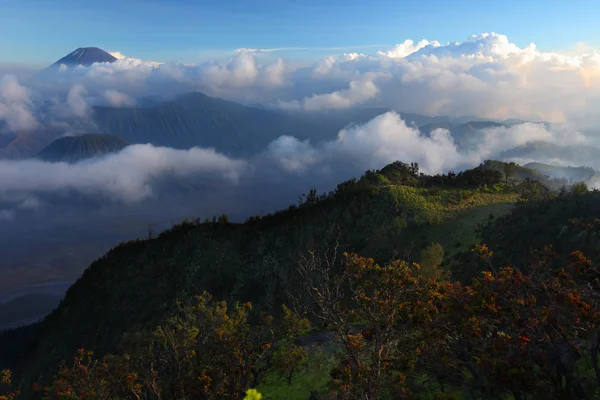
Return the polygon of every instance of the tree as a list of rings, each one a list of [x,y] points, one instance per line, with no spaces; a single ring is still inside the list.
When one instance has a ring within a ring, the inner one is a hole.
[[[130,357],[126,355],[122,357],[108,356],[102,360],[94,359],[93,352],[80,348],[74,356],[72,365],[62,364],[51,385],[44,390],[46,399],[94,399],[98,398],[105,399],[141,399],[143,395],[142,383],[137,373],[133,372]]]
[[[71,365],[63,364],[53,382],[45,391],[49,399],[63,399],[65,394],[74,399],[102,398],[107,399],[179,399],[186,398],[209,399],[243,399],[246,389],[256,386],[265,372],[272,368],[274,356],[282,348],[294,349],[290,345],[298,333],[308,328],[308,321],[297,316],[284,306],[279,320],[262,313],[256,324],[250,324],[249,318],[252,307],[250,303],[234,304],[231,308],[224,301],[214,301],[208,293],[202,293],[194,304],[181,304],[175,315],[149,334],[137,333],[126,338],[124,345],[131,353],[120,356],[107,356],[100,361],[94,358],[93,353],[80,348]],[[296,360],[303,354],[294,350]]]
[[[429,335],[417,368],[449,386],[453,386],[484,399],[493,399],[511,395],[516,399],[537,398],[584,399],[589,397],[584,385],[585,379],[581,372],[582,351],[595,345],[589,338],[593,338],[600,321],[600,310],[588,299],[567,269],[552,271],[540,257],[540,262],[530,267],[532,272],[526,275],[510,267],[500,268],[496,274],[485,272],[469,286],[462,286],[458,283],[445,286],[439,307],[444,310],[436,320],[432,321],[427,330]],[[585,261],[580,258],[579,265],[585,265]]]
[[[153,239],[153,228],[152,224],[148,224],[147,231],[147,239],[149,240]]]
[[[588,188],[586,184],[582,182],[578,182],[580,183],[576,183],[571,186],[571,193],[577,195],[582,195],[588,192]]]
[[[441,267],[444,255],[443,247],[438,243],[432,243],[421,251],[420,256],[419,263],[421,267],[419,271],[419,275],[427,279],[433,279],[442,282],[448,281],[450,277],[450,273]]]
[[[19,390],[12,390],[12,375],[11,371],[7,370],[2,370],[0,373],[0,400],[13,400],[19,394]]]
[[[291,385],[293,374],[306,358],[308,354],[306,349],[303,348],[294,344],[290,344],[279,348],[274,355],[273,364],[274,369],[278,371],[286,380],[288,385]]]
[[[314,252],[299,262],[298,270],[305,285],[305,309],[323,322],[332,330],[344,348],[338,368],[333,372],[332,379],[335,397],[347,399],[374,399],[383,396],[407,397],[408,393],[404,384],[405,373],[418,346],[418,335],[414,329],[430,319],[435,312],[431,299],[436,292],[418,278],[419,265],[397,261],[385,266],[380,266],[371,259],[344,253],[342,272],[334,276],[335,257],[318,256]],[[364,327],[362,334],[355,329],[356,323]]]
[[[503,165],[503,169],[505,184],[508,185],[512,182],[512,177],[514,174],[516,170],[517,165],[513,162],[509,162],[511,163],[504,163]]]

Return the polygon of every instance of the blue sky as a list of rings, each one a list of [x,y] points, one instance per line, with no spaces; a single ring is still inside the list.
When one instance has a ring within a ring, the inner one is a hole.
[[[354,0],[143,0],[0,0],[0,63],[37,66],[48,65],[78,47],[97,46],[109,51],[120,51],[128,56],[157,61],[195,62],[229,57],[236,48],[306,47],[315,49],[277,52],[277,56],[308,63],[329,54],[352,51],[367,53],[390,47],[406,39],[421,40],[462,41],[472,34],[492,31],[507,35],[511,41],[523,47],[534,41],[540,50],[569,50],[581,41],[594,47],[600,43],[600,30],[596,29],[600,3],[594,0],[557,1],[553,0],[505,0],[499,1],[435,0],[423,1],[379,0],[362,1]]]

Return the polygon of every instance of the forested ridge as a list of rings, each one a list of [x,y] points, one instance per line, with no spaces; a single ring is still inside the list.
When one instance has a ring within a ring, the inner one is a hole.
[[[308,192],[296,204],[274,214],[251,217],[244,224],[232,223],[224,216],[183,222],[158,235],[121,244],[90,265],[55,311],[38,324],[3,333],[0,339],[0,367],[6,367],[0,399],[24,398],[75,399],[230,399],[254,398],[275,399],[591,399],[600,397],[600,371],[597,355],[600,339],[598,244],[600,193],[565,180],[554,180],[517,165],[490,161],[463,173],[428,176],[419,172],[418,165],[398,162],[343,183],[330,193]]]

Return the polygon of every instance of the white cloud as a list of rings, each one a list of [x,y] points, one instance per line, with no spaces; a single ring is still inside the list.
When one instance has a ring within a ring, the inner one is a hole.
[[[0,120],[4,120],[10,130],[14,131],[31,130],[38,127],[38,122],[33,113],[34,106],[30,98],[30,92],[26,87],[22,86],[14,75],[6,75],[0,81]]]
[[[129,96],[116,90],[110,89],[104,92],[104,98],[108,101],[110,105],[118,107],[123,106],[130,106],[135,104],[135,100]]]
[[[300,141],[292,137],[281,137],[268,146],[266,154],[284,170],[291,173],[305,173],[311,170],[317,171],[330,170],[337,171],[337,176],[348,178],[348,171],[358,175],[368,169],[378,169],[394,161],[417,162],[423,172],[429,174],[444,173],[450,170],[461,170],[479,165],[483,160],[496,158],[505,151],[530,142],[541,141],[563,145],[579,143],[585,143],[586,139],[579,133],[568,129],[549,130],[542,124],[527,123],[506,127],[495,127],[483,129],[473,135],[474,139],[466,149],[459,149],[448,131],[444,129],[437,129],[426,135],[414,127],[408,126],[397,113],[387,112],[362,125],[349,127],[340,131],[336,140],[313,145],[305,141]]]
[[[280,102],[276,105],[285,110],[293,110],[316,111],[332,109],[347,109],[362,103],[376,96],[379,92],[379,90],[372,80],[363,79],[361,80],[351,81],[348,89],[325,94],[314,95],[306,98],[300,101]]]
[[[397,45],[393,48],[387,51],[380,51],[377,53],[381,56],[392,58],[403,58],[427,46],[438,47],[440,46],[439,42],[435,41],[430,43],[430,42],[426,40],[422,40],[415,44],[414,44],[413,40],[407,39],[402,43]]]
[[[67,103],[73,115],[77,117],[84,118],[89,114],[90,110],[86,100],[84,98],[88,93],[86,89],[83,85],[79,84],[75,84],[71,89],[68,94],[67,99]]]
[[[331,48],[327,51],[345,49],[343,54],[328,56],[308,67],[297,68],[283,58],[271,59],[265,54],[293,48],[253,49],[240,49],[227,61],[211,61],[197,64],[158,63],[128,57],[118,52],[112,53],[119,59],[113,63],[105,63],[63,71],[44,81],[21,82],[36,99],[44,99],[57,95],[65,97],[75,85],[83,85],[89,94],[85,98],[90,106],[98,102],[127,106],[140,96],[160,94],[167,97],[191,91],[201,91],[210,95],[240,102],[269,104],[290,109],[310,111],[329,108],[382,107],[402,111],[428,114],[473,115],[492,118],[517,118],[534,120],[567,121],[574,118],[590,118],[600,104],[600,51],[582,47],[568,53],[542,52],[533,45],[519,47],[502,34],[486,33],[472,36],[461,42],[441,44],[434,40],[404,41],[388,50],[368,55],[353,52],[351,48]],[[18,113],[12,112],[13,125],[26,125],[30,122],[25,111],[35,109],[22,102]],[[4,115],[9,114],[3,101]],[[355,50],[369,47],[359,45]]]
[[[121,52],[115,51],[117,52],[109,52],[112,56],[120,60],[121,59],[126,59],[127,57],[123,54]]]
[[[51,163],[35,160],[13,161],[0,161],[0,199],[25,198],[16,208],[31,209],[39,206],[39,200],[31,199],[31,195],[47,193],[68,189],[100,198],[127,203],[139,202],[153,195],[153,184],[157,178],[164,176],[176,176],[183,177],[204,174],[208,176],[219,176],[231,183],[235,183],[243,173],[248,171],[248,165],[243,161],[230,159],[210,149],[193,148],[189,150],[178,150],[147,145],[130,145],[119,153],[74,164],[60,163]]]

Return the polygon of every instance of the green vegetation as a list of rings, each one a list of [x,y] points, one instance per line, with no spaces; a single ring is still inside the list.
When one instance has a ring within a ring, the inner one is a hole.
[[[433,176],[420,175],[417,164],[394,163],[343,183],[330,193],[320,194],[313,190],[287,209],[266,216],[249,218],[244,224],[231,223],[226,216],[186,221],[152,238],[121,244],[93,263],[69,291],[59,307],[41,323],[25,330],[5,332],[0,338],[2,363],[13,370],[23,395],[34,398],[33,385],[47,387],[45,398],[107,398],[182,399],[186,398],[341,399],[417,398],[422,399],[483,399],[594,398],[600,379],[597,356],[600,307],[595,292],[600,274],[595,266],[600,256],[598,244],[600,194],[580,185],[555,193],[533,178],[540,176],[513,164],[487,162],[470,171]]]

